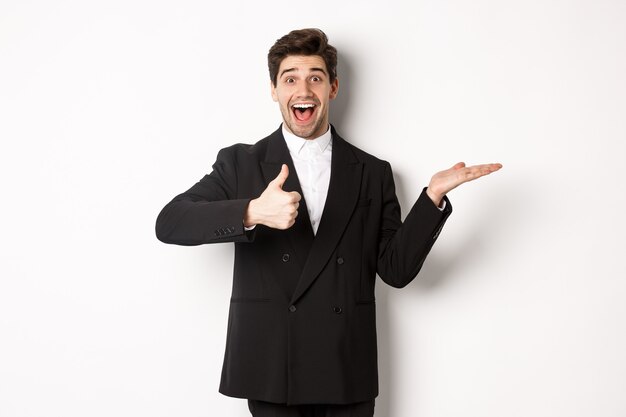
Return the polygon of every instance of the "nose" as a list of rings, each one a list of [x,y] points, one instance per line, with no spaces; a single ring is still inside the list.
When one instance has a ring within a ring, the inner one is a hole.
[[[300,97],[310,97],[312,96],[312,92],[310,84],[306,81],[301,81],[303,82],[298,83],[297,95]]]

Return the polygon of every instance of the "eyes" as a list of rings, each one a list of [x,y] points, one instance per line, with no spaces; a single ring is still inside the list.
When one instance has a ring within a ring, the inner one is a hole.
[[[308,78],[309,82],[315,83],[319,83],[323,81],[322,77],[317,75],[313,75]],[[297,80],[295,77],[290,76],[285,78],[284,79],[284,83],[289,84],[295,84]]]

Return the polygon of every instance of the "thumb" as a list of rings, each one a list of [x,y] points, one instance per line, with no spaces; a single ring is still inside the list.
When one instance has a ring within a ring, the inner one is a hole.
[[[288,166],[284,163],[281,168],[281,170],[278,175],[272,182],[280,188],[282,189],[283,186],[289,174]]]

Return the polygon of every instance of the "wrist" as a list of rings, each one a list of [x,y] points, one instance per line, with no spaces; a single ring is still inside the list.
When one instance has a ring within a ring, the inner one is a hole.
[[[257,201],[257,199],[252,199],[248,204],[245,211],[244,216],[243,223],[245,227],[250,227],[255,225],[259,223],[259,220],[255,210]]]
[[[440,207],[444,196],[435,192],[429,187],[426,189],[426,193],[433,203],[438,207]]]

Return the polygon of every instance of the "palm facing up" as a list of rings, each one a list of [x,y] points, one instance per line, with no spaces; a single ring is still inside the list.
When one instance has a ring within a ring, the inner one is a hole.
[[[437,173],[432,177],[426,193],[436,205],[439,206],[443,197],[450,191],[462,184],[476,179],[501,169],[503,164],[497,163],[476,165],[467,167],[464,162],[459,162],[450,168]]]

